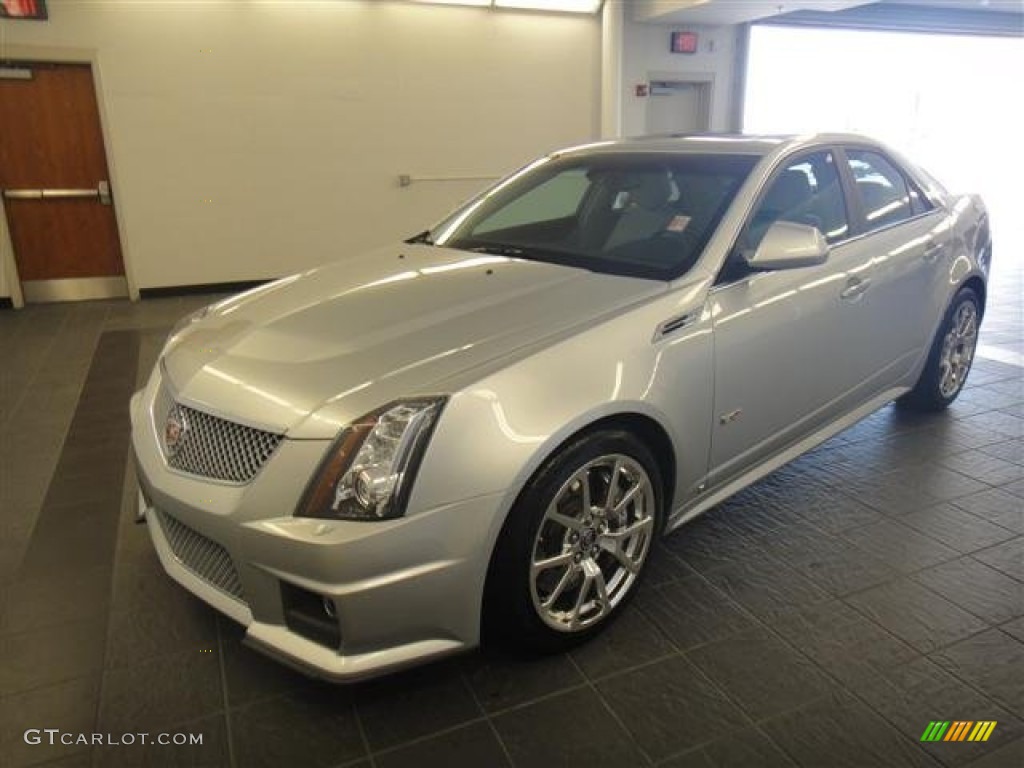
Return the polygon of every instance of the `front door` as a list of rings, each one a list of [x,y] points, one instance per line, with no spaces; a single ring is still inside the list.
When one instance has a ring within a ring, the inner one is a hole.
[[[128,295],[91,68],[87,65],[7,65],[0,69],[0,193],[10,232],[18,272],[26,301],[56,301]]]
[[[871,289],[872,259],[862,240],[852,239],[845,198],[833,152],[820,151],[793,159],[774,176],[747,223],[733,258],[757,246],[770,224],[780,220],[818,227],[832,246],[826,263],[798,269],[732,274],[727,270],[710,296],[714,328],[715,399],[710,482],[714,485],[726,482],[861,403],[877,384],[874,373],[879,369],[875,340],[877,304]]]

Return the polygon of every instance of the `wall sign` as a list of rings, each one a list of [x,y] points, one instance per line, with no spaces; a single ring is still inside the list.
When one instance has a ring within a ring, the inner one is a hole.
[[[671,33],[670,46],[670,53],[691,54],[697,53],[698,48],[698,37],[697,33],[689,31],[674,31]]]
[[[45,0],[0,0],[0,18],[35,20],[46,20],[48,17]]]

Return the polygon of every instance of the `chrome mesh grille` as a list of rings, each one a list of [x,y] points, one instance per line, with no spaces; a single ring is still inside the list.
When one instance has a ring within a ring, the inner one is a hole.
[[[243,591],[238,575],[230,556],[224,548],[166,513],[158,510],[158,516],[162,529],[177,560],[187,569],[214,587],[241,602],[245,602]]]
[[[162,406],[156,415],[164,420],[172,413],[181,425],[179,442],[173,451],[167,447],[165,425],[159,420],[157,424],[158,433],[164,437],[165,453],[169,467],[194,475],[239,484],[249,483],[273,454],[284,436],[238,424],[174,402],[163,392]]]

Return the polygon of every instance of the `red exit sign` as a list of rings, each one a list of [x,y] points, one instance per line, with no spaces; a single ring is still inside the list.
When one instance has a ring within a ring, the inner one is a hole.
[[[698,48],[698,37],[697,33],[688,31],[674,31],[671,33],[670,46],[670,52],[684,54],[693,54],[697,52]]]

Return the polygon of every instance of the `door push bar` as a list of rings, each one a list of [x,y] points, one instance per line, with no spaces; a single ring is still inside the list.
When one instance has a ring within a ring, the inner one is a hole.
[[[112,197],[109,182],[105,180],[99,182],[95,189],[76,189],[72,188],[52,189],[8,189],[3,191],[4,199],[21,200],[77,199],[84,198],[98,198],[102,205],[112,205]]]

